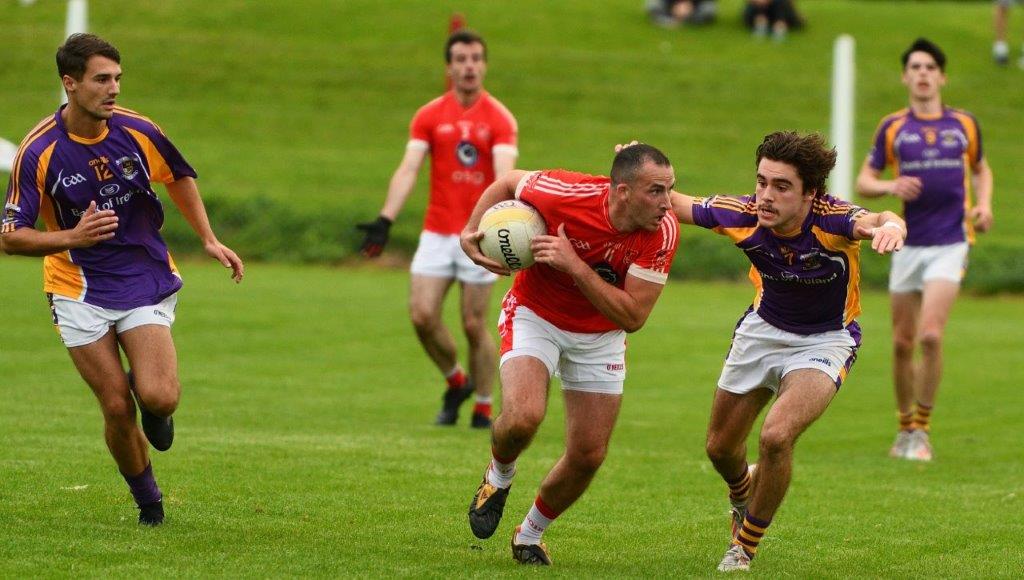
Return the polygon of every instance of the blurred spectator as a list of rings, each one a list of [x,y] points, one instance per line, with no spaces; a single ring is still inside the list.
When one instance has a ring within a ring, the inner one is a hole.
[[[790,30],[802,28],[804,22],[797,12],[793,0],[748,0],[742,16],[746,26],[751,29],[755,37],[764,38],[771,34],[774,40],[781,41],[785,39]]]
[[[993,24],[995,40],[993,46],[993,57],[996,63],[1005,66],[1009,61],[1010,52],[1007,40],[1007,25],[1009,18],[1009,14],[1010,6],[1013,0],[995,0],[994,25]],[[1024,69],[1024,44],[1022,44],[1022,54],[1017,64]],[[1022,4],[1021,0],[1017,0],[1018,4]]]
[[[717,0],[647,0],[646,7],[649,17],[654,24],[666,28],[675,28],[681,24],[700,25],[712,23],[717,17]]]

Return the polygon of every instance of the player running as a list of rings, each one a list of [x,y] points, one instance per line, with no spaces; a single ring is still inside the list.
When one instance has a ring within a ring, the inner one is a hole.
[[[146,439],[161,452],[171,446],[174,433],[172,416],[181,396],[175,347],[170,330],[182,281],[159,231],[164,219],[163,208],[151,184],[161,183],[201,240],[207,253],[231,269],[233,279],[240,283],[244,272],[243,262],[213,234],[194,179],[197,175],[157,125],[135,112],[117,106],[121,78],[120,55],[116,48],[92,34],[74,34],[57,50],[57,67],[69,102],[44,119],[21,142],[7,192],[0,245],[7,254],[43,256],[44,284],[55,324],[77,370],[96,395],[104,417],[106,443],[139,508],[139,524],[158,525],[164,521],[162,496],[151,467]],[[141,413],[145,439],[136,422],[136,403]],[[130,370],[123,370],[119,348],[126,354]],[[46,224],[46,233],[34,229],[38,217]]]
[[[767,135],[756,151],[756,183],[754,196],[696,198],[676,193],[672,195],[673,210],[682,223],[698,225],[728,237],[748,257],[752,265],[749,276],[756,290],[754,301],[738,322],[713,402],[706,447],[709,458],[728,486],[733,518],[732,543],[718,566],[719,571],[747,570],[789,486],[795,441],[828,407],[854,362],[862,334],[855,318],[859,315],[860,239],[872,239],[872,248],[882,254],[900,249],[905,235],[903,221],[891,212],[872,213],[826,194],[826,178],[835,164],[836,154],[818,134],[802,136],[792,132],[778,132]],[[761,427],[756,475],[747,460],[746,440],[758,415],[777,394]]]
[[[946,84],[945,56],[939,47],[925,39],[918,39],[902,54],[903,80],[909,92],[910,106],[884,118],[877,131],[873,149],[861,168],[857,181],[858,192],[870,198],[889,194],[901,199],[908,227],[907,247],[892,259],[889,282],[893,330],[893,371],[899,428],[889,456],[929,462],[933,457],[929,424],[942,374],[942,344],[945,327],[967,266],[968,247],[974,240],[974,231],[987,232],[992,226],[993,175],[983,155],[980,127],[971,113],[942,105],[941,88]],[[881,180],[881,173],[888,165],[893,170],[893,180]],[[921,354],[920,366],[915,367],[914,352],[919,346]],[[971,186],[979,202],[972,208]]]
[[[505,298],[500,315],[502,411],[493,425],[491,459],[469,509],[470,528],[478,538],[488,538],[496,532],[516,469],[516,460],[530,443],[544,417],[550,379],[560,373],[566,412],[566,451],[542,483],[533,506],[512,535],[512,557],[520,563],[550,565],[552,560],[541,537],[547,527],[581,496],[603,462],[620,407],[625,375],[625,334],[642,328],[665,284],[678,240],[678,225],[670,210],[669,194],[676,178],[669,160],[658,150],[647,145],[628,148],[615,157],[609,178],[557,170],[536,172],[512,171],[485,190],[462,235],[462,246],[473,261],[501,274],[509,271],[481,254],[477,229],[483,212],[497,202],[515,198],[535,206],[547,223],[549,235],[537,236],[531,244],[537,264],[519,273]]]

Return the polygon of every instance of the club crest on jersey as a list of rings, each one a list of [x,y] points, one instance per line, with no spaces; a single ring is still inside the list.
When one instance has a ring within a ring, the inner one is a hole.
[[[475,166],[480,156],[477,149],[470,141],[460,141],[456,148],[456,156],[461,164],[466,167],[470,167]]]
[[[927,145],[932,146],[937,142],[937,130],[933,127],[924,127],[922,130]]]
[[[123,178],[127,180],[133,179],[139,172],[138,166],[135,160],[127,156],[118,159],[114,162],[119,169]]]
[[[593,268],[598,275],[604,280],[610,284],[616,284],[618,280],[618,275],[609,263],[603,262],[593,266]]]

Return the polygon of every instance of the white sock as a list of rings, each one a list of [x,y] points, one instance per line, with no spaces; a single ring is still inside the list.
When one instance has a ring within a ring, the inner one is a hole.
[[[492,396],[488,395],[487,396],[475,395],[475,402],[482,404],[492,404]]]
[[[502,463],[493,458],[488,468],[486,476],[487,482],[496,487],[505,489],[510,486],[516,471],[516,465],[515,461],[508,463]]]
[[[543,515],[537,507],[536,500],[519,528],[519,532],[516,538],[516,543],[528,545],[533,544],[539,544],[543,533],[553,520]]]
[[[456,363],[454,367],[444,375],[446,379],[452,378],[455,375],[462,370],[460,364]]]

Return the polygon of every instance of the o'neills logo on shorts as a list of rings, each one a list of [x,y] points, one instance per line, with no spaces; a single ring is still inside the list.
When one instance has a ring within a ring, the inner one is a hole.
[[[613,364],[607,364],[605,368],[609,371],[619,371],[624,370],[625,365],[623,364],[625,363],[617,363]]]
[[[506,263],[510,269],[521,267],[522,263],[519,257],[516,256],[511,246],[510,235],[510,230],[503,228],[498,230],[499,247]]]

